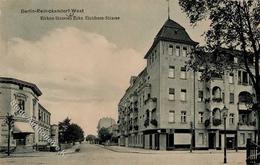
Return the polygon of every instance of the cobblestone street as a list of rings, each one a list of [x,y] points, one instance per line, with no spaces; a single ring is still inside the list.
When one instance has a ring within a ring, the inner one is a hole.
[[[70,153],[63,156],[59,156],[55,153],[36,153],[30,154],[16,155],[10,158],[0,158],[0,165],[72,165],[84,165],[88,164],[93,165],[132,165],[134,164],[139,165],[143,165],[147,164],[152,165],[156,165],[161,164],[168,165],[206,165],[210,164],[215,165],[223,164],[223,151],[194,151],[192,154],[187,151],[155,151],[139,149],[128,148],[120,147],[107,147],[85,144],[81,144],[81,151],[78,153]],[[245,152],[240,150],[237,154],[235,151],[228,151],[228,165],[245,165]]]

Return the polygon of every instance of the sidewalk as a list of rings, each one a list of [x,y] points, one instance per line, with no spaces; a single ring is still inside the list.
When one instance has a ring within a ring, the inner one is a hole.
[[[224,151],[222,150],[193,150],[192,153],[188,150],[186,150],[180,151],[181,150],[168,151],[154,150],[139,148],[126,147],[118,146],[109,146],[97,145],[104,148],[115,152],[126,153],[131,153],[148,154],[182,154],[187,153],[194,154],[223,154]],[[227,150],[228,153],[245,153],[247,151],[243,150],[240,150],[237,152],[234,150]]]
[[[77,152],[74,150],[79,149],[80,149],[80,144],[77,144],[71,147],[72,148],[67,149],[62,152],[46,152],[38,151],[27,153],[11,153],[10,156],[7,156],[7,154],[1,153],[0,154],[0,158],[5,158],[22,157],[44,157],[55,156],[60,155],[58,156],[63,156],[67,154],[71,154]]]
[[[7,156],[7,154],[1,153],[0,154],[0,158],[6,158],[21,157],[46,157],[54,155],[56,155],[56,153],[54,152],[46,152],[34,151],[36,152],[26,153],[11,153],[10,156]]]

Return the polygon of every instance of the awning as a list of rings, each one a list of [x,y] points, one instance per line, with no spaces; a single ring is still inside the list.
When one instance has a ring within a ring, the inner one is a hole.
[[[21,122],[14,122],[13,134],[14,133],[23,133],[34,134],[34,130],[33,129],[30,125],[29,123]]]

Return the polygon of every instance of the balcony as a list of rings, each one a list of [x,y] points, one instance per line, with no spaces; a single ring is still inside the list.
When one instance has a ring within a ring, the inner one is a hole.
[[[212,101],[215,102],[219,103],[222,102],[222,98],[212,98]]]
[[[243,130],[255,130],[256,128],[256,121],[239,121],[238,125],[238,129]]]
[[[210,120],[211,119],[206,119],[208,120],[205,120],[204,124],[205,128],[210,129],[222,129],[223,128],[222,121],[221,119],[212,119],[212,123]]]

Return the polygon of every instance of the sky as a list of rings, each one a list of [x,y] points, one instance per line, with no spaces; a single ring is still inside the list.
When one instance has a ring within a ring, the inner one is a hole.
[[[34,83],[39,87],[43,94],[39,99],[42,105],[51,112],[51,123],[57,123],[63,120],[67,117],[71,118],[73,122],[79,124],[87,134],[97,134],[97,124],[99,119],[103,117],[111,117],[117,120],[117,105],[120,99],[129,85],[130,76],[138,74],[145,67],[146,63],[143,57],[151,45],[155,36],[162,26],[168,17],[167,0],[67,0],[0,0],[0,76],[7,77],[11,77]],[[21,9],[84,9],[84,13],[77,13],[76,16],[111,16],[120,17],[120,20],[61,20],[46,21],[40,20],[40,16],[65,16],[65,14],[57,13],[59,14],[21,13]],[[181,10],[177,0],[170,0],[170,18],[184,26],[192,39],[203,44],[204,40],[202,35],[208,27],[208,23],[203,22],[195,27],[191,26],[187,17]]]

